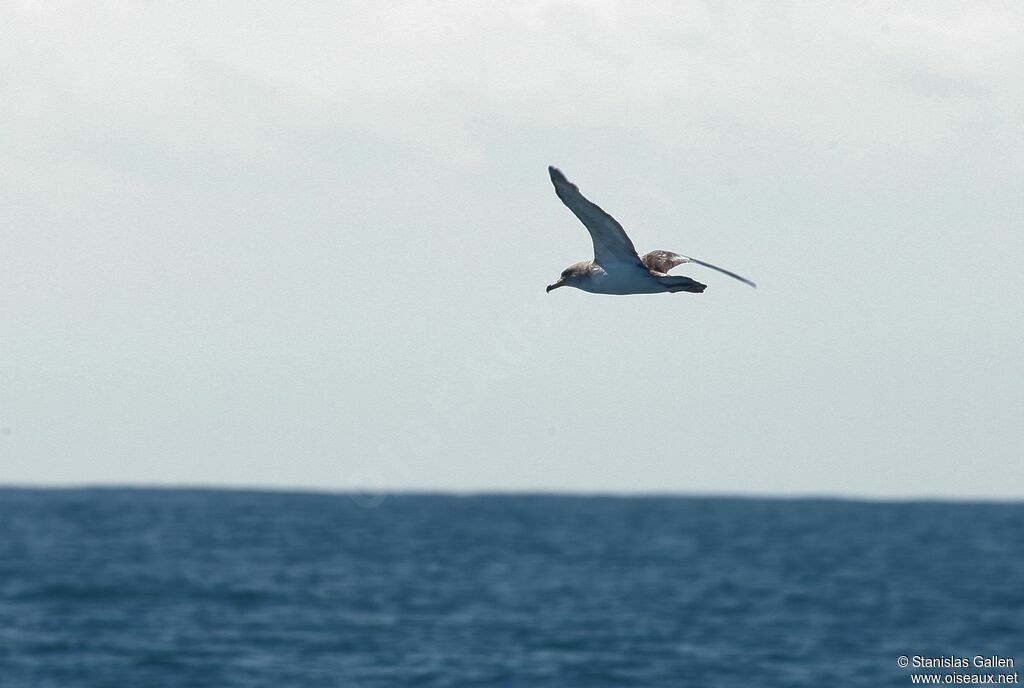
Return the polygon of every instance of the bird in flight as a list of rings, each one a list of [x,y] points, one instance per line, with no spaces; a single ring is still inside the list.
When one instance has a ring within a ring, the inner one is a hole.
[[[621,225],[610,215],[582,195],[577,186],[568,181],[561,171],[552,166],[548,170],[557,195],[587,228],[593,241],[594,260],[580,261],[563,270],[559,279],[546,288],[547,293],[560,287],[569,286],[593,293],[618,295],[685,291],[695,293],[702,293],[707,286],[686,276],[666,274],[676,266],[685,263],[692,263],[716,270],[754,287],[755,283],[734,273],[703,261],[662,250],[655,250],[641,257]]]

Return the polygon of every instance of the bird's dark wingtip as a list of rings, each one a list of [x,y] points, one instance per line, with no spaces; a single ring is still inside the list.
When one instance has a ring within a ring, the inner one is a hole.
[[[567,182],[567,181],[563,173],[557,168],[553,166],[548,166],[549,175],[553,183],[554,182]]]

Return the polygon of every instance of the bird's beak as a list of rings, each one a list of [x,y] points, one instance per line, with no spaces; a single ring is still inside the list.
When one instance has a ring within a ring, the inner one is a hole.
[[[546,294],[553,290],[566,285],[561,279],[555,283],[547,286],[546,289]]]

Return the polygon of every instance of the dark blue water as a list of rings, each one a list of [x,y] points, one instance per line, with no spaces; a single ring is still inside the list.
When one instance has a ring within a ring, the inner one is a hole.
[[[343,495],[157,490],[0,490],[0,686],[526,686],[910,686],[910,670],[897,666],[899,655],[999,655],[1024,661],[1024,505],[655,498],[389,496],[381,502]]]

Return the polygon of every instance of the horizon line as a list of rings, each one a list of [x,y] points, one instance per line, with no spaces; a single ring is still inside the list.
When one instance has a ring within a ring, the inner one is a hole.
[[[777,492],[638,490],[552,488],[439,488],[406,488],[324,487],[301,485],[267,485],[245,484],[127,482],[44,483],[40,482],[0,482],[0,491],[38,491],[67,492],[106,491],[229,492],[278,494],[282,495],[339,496],[361,499],[400,497],[447,497],[451,498],[516,497],[620,499],[673,499],[759,501],[821,501],[889,504],[910,503],[991,504],[1024,505],[1024,497],[1005,497],[966,495],[882,495],[818,492]]]

